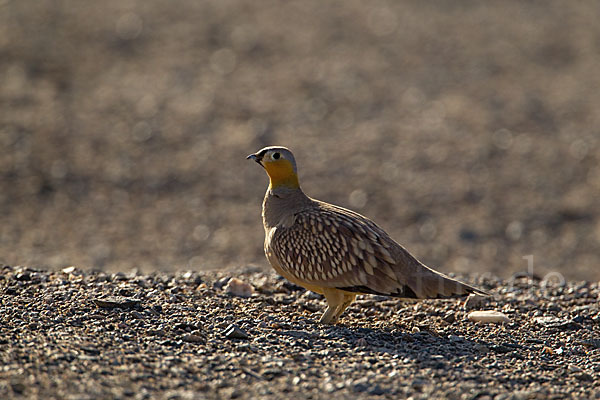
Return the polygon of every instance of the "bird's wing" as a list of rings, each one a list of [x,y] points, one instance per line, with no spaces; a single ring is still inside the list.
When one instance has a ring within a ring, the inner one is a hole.
[[[317,207],[295,213],[293,223],[277,229],[271,241],[271,246],[282,268],[288,273],[309,285],[341,289],[352,292],[378,294],[406,298],[439,298],[460,296],[473,292],[483,293],[477,289],[443,275],[423,265],[372,221],[361,215],[346,209],[322,203]]]

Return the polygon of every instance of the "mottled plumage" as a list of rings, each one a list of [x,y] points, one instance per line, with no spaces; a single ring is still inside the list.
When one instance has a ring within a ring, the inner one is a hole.
[[[414,299],[443,298],[462,296],[473,292],[483,293],[477,289],[446,276],[427,267],[420,262],[371,220],[355,212],[310,198],[303,193],[298,184],[295,160],[291,152],[284,147],[269,147],[247,157],[257,161],[265,168],[270,178],[270,185],[263,201],[263,220],[265,231],[265,254],[276,271],[289,280],[308,289],[325,295],[329,306],[320,322],[335,323],[343,311],[354,299],[357,294],[375,294]]]

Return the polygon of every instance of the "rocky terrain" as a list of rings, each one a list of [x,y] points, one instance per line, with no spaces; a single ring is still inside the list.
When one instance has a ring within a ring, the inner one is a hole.
[[[375,296],[364,296],[348,309],[336,327],[316,324],[325,302],[322,298],[268,273],[251,269],[238,273],[155,273],[151,274],[87,272],[72,267],[58,272],[3,266],[0,281],[0,398],[86,399],[137,399],[156,398],[179,399],[288,399],[406,398],[421,399],[527,399],[600,398],[600,288],[598,283],[570,282],[562,287],[524,278],[509,282],[496,279],[480,279],[471,282],[494,293],[493,299],[473,301],[426,301],[412,304]],[[467,314],[473,310],[498,310],[509,318],[507,323],[487,324],[468,321]]]
[[[402,398],[501,399],[598,398],[599,367],[600,195],[600,28],[597,2],[505,0],[501,2],[448,1],[270,0],[105,0],[97,2],[66,0],[0,0],[0,267],[0,398],[112,399],[141,398]],[[373,219],[423,262],[445,273],[456,273],[495,295],[488,302],[430,301],[414,304],[373,297],[360,298],[334,327],[317,325],[325,301],[279,279],[267,269],[259,207],[268,182],[262,170],[244,157],[265,145],[288,145],[297,156],[302,188],[313,197],[353,209]],[[468,319],[477,310],[501,311],[509,321],[490,325]]]

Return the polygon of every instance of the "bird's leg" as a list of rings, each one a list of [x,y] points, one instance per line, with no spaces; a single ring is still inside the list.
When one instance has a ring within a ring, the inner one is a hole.
[[[333,318],[332,322],[333,324],[337,323],[337,322],[341,315],[345,310],[354,300],[356,296],[355,294],[344,294],[343,302],[339,305]]]
[[[334,324],[337,320],[337,311],[343,303],[345,297],[343,292],[334,288],[323,288],[323,293],[327,301],[328,307],[320,319],[319,323],[328,324]]]
[[[328,306],[328,307],[320,319],[319,322],[323,324],[330,324],[332,321],[336,309],[331,307],[332,306]]]

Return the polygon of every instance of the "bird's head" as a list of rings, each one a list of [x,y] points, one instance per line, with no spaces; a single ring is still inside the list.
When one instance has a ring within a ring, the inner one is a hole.
[[[299,184],[295,159],[291,151],[285,147],[277,146],[271,146],[264,148],[253,154],[248,155],[246,159],[252,159],[261,165],[266,171],[270,179],[270,188],[287,187],[294,189],[299,188]]]

